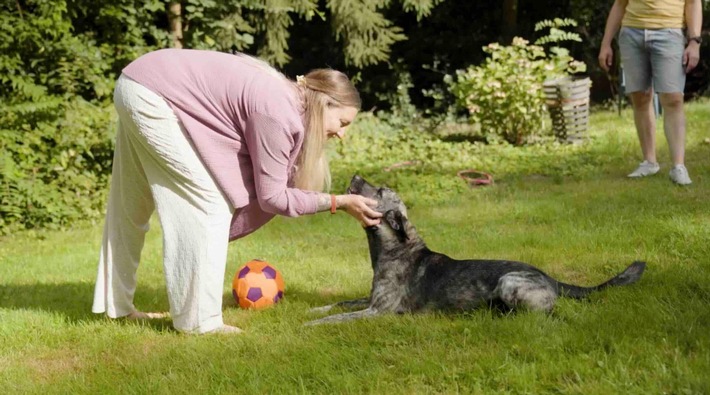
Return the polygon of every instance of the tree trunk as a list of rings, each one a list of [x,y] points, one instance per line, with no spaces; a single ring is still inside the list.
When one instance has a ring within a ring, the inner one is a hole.
[[[503,40],[505,44],[509,44],[517,32],[518,0],[504,0],[503,5],[503,17],[502,30]]]
[[[182,22],[181,7],[181,3],[173,1],[169,3],[168,8],[168,13],[170,34],[172,38],[172,46],[175,48],[182,48],[183,46],[182,41],[183,37],[182,32]]]

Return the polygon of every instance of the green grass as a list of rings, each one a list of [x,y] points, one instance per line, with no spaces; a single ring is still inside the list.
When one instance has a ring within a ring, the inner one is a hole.
[[[143,324],[107,319],[90,313],[101,227],[99,223],[61,232],[34,232],[0,238],[0,387],[4,393],[144,393],[148,394],[279,393],[465,393],[710,394],[710,165],[710,105],[703,101],[688,107],[688,165],[694,184],[686,188],[675,187],[667,178],[668,158],[662,131],[658,134],[662,174],[641,181],[623,178],[639,159],[630,113],[595,113],[592,120],[593,139],[581,152],[589,161],[573,161],[563,177],[523,170],[499,171],[516,167],[505,154],[488,163],[498,182],[492,188],[456,189],[435,203],[420,198],[417,184],[399,191],[405,200],[415,202],[408,215],[431,248],[458,258],[501,258],[528,261],[561,280],[586,285],[600,283],[637,259],[648,261],[647,271],[638,285],[599,292],[585,301],[560,299],[552,316],[526,312],[504,315],[486,309],[464,314],[431,314],[392,316],[330,326],[302,327],[310,307],[368,294],[371,273],[364,232],[345,214],[274,220],[262,230],[231,245],[224,291],[224,320],[247,330],[242,336],[188,336],[172,331],[169,320]],[[287,282],[286,301],[272,309],[258,312],[236,309],[230,295],[231,277],[241,263],[257,256],[272,262],[281,270]],[[144,310],[166,310],[168,304],[162,274],[159,230],[156,225],[146,241],[135,304]],[[561,165],[542,150],[523,155],[527,161],[548,161],[552,169]]]

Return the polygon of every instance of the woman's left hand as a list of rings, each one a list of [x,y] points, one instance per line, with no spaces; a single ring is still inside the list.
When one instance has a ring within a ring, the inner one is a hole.
[[[341,203],[339,206],[356,219],[364,227],[379,225],[382,214],[374,210],[377,205],[377,200],[372,199],[357,195],[349,194],[347,195],[341,195],[336,197]]]

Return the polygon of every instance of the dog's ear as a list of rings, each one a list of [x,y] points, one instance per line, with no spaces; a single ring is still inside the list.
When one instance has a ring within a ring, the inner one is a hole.
[[[390,210],[384,213],[384,219],[388,224],[396,233],[400,240],[404,240],[409,239],[406,229],[406,224],[407,220],[405,216],[398,210]]]

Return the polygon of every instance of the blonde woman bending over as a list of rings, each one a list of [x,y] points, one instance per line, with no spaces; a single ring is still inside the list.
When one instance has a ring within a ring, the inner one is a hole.
[[[332,195],[321,192],[329,189],[330,177],[325,150],[326,139],[342,137],[361,107],[360,95],[345,74],[334,70],[318,69],[291,81],[265,63],[249,56],[197,50],[164,49],[143,55],[125,68],[116,84],[114,102],[119,118],[110,190],[92,311],[114,318],[158,318],[164,314],[139,312],[133,302],[140,256],[152,211],[157,210],[163,233],[163,262],[173,327],[180,331],[192,333],[225,332],[238,333],[241,329],[222,323],[222,294],[228,242],[253,232],[278,214],[291,217],[343,209],[365,227],[377,224],[381,215],[372,209],[377,202],[355,195]]]

